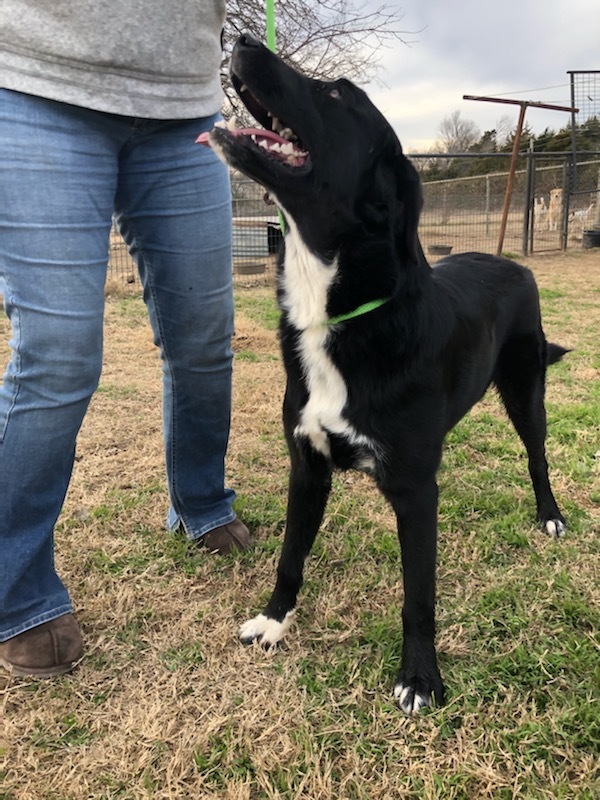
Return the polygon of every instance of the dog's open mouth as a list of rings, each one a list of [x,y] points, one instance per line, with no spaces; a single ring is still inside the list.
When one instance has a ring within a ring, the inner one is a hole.
[[[234,118],[227,123],[223,122],[217,123],[213,131],[200,134],[196,142],[210,146],[213,134],[218,139],[219,135],[224,135],[239,144],[243,143],[247,146],[260,148],[268,156],[278,163],[293,168],[300,168],[305,167],[309,158],[309,154],[296,134],[287,124],[265,108],[250,91],[235,75],[231,77],[238,94],[250,112],[264,127],[260,128],[238,128]]]
[[[277,161],[292,167],[300,167],[305,165],[308,155],[293,138],[293,133],[290,128],[285,128],[279,133],[260,128],[237,128],[234,119],[227,123],[223,122],[215,124],[217,129],[224,130],[235,139],[243,137],[250,140],[253,144],[262,149]],[[206,132],[201,134],[196,141],[202,144],[210,145],[210,133]],[[273,118],[275,124],[279,121]]]

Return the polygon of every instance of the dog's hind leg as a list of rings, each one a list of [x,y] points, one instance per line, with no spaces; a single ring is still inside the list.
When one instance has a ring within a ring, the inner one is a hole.
[[[433,477],[426,485],[405,493],[384,492],[396,512],[402,557],[404,588],[403,627],[403,646],[401,666],[394,689],[394,695],[401,709],[409,714],[418,713],[422,708],[434,704],[441,705],[444,701],[444,689],[438,667],[434,641],[435,633],[435,583],[437,536],[437,508],[438,490]]]
[[[546,432],[546,414],[544,402],[546,365],[545,348],[540,346],[538,334],[531,334],[506,345],[499,359],[494,380],[509,416],[527,451],[529,462],[529,470],[536,499],[538,518],[543,531],[554,537],[562,537],[566,528],[565,520],[558,507],[550,485],[545,448]]]
[[[331,468],[325,457],[312,450],[307,458],[298,459],[298,453],[293,453],[289,485],[286,529],[282,551],[277,570],[277,580],[271,599],[262,613],[242,625],[239,631],[240,640],[246,645],[256,640],[267,649],[280,642],[288,629],[295,609],[297,596],[303,582],[303,570],[305,561],[312,547],[322,520],[331,485]]]

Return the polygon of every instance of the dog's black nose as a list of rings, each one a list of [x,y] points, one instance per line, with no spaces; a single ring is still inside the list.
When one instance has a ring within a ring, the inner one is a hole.
[[[255,37],[248,33],[244,33],[239,37],[238,42],[238,46],[243,46],[251,48],[259,48],[261,45],[260,41],[255,38]]]

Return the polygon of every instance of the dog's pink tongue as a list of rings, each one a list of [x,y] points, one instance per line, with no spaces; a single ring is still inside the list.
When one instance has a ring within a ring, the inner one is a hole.
[[[269,151],[275,157],[293,166],[302,166],[305,162],[307,154],[295,148],[293,144],[273,131],[260,128],[242,128],[238,129],[229,130],[229,134],[235,137],[251,137],[256,144]],[[209,147],[211,146],[210,140],[208,132],[203,132],[197,137],[196,142]]]
[[[236,137],[241,136],[255,136],[257,140],[262,140],[266,142],[278,143],[283,145],[288,144],[288,141],[273,131],[260,128],[236,128],[238,129],[229,130],[229,133]],[[209,132],[202,132],[195,141],[198,143],[210,146],[209,136]]]

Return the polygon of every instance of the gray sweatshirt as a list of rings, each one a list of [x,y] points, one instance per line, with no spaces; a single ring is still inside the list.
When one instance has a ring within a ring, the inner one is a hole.
[[[0,87],[97,110],[141,118],[166,119],[187,119],[211,115],[220,109],[222,98],[219,73],[221,54],[220,38],[225,16],[225,0],[0,0]]]

